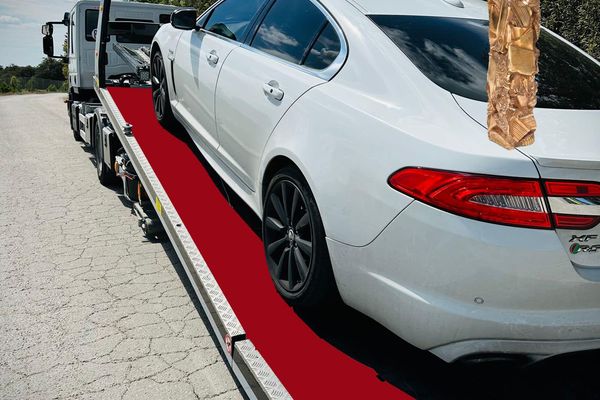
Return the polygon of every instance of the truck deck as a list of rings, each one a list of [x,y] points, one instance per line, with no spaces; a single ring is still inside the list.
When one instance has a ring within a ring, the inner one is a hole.
[[[113,127],[130,158],[190,278],[220,341],[235,374],[248,394],[264,398],[410,398],[407,394],[380,378],[376,371],[326,341],[307,323],[310,319],[294,311],[276,292],[270,279],[260,238],[244,218],[233,207],[213,179],[209,170],[182,135],[165,130],[154,118],[151,91],[147,88],[111,87],[97,90]]]

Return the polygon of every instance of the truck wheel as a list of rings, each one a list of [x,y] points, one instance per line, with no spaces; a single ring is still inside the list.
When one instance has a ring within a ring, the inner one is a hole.
[[[97,174],[100,183],[105,186],[109,186],[114,180],[114,176],[104,162],[104,156],[103,152],[104,148],[101,137],[102,133],[102,123],[100,119],[98,119],[97,124],[94,130],[95,153]]]
[[[297,169],[286,167],[278,172],[270,183],[265,197],[263,211],[263,228],[262,233],[267,262],[272,279],[278,292],[290,305],[308,307],[320,305],[331,299],[337,293],[322,222],[314,197],[306,181]]]
[[[175,119],[170,105],[168,87],[167,78],[162,55],[159,50],[154,54],[151,69],[152,94],[154,109],[156,117],[160,124],[166,128],[170,128],[174,125]]]

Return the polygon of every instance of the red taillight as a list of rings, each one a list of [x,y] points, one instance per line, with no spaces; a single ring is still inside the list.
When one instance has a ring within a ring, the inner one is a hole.
[[[534,180],[488,176],[435,170],[420,168],[406,168],[397,172],[390,177],[389,182],[392,187],[425,203],[452,213],[471,218],[496,223],[533,228],[551,228],[550,216],[546,210],[541,187],[539,180]]]
[[[597,209],[600,205],[600,184],[591,182],[559,181],[546,181],[545,184],[546,193],[552,208],[555,226],[561,229],[571,229],[586,230],[592,228],[600,223],[600,216],[596,215],[586,215],[592,207]],[[570,213],[568,212],[577,210],[577,212]]]
[[[600,184],[588,182],[551,181],[545,182],[546,191],[548,196],[565,197],[600,197]]]
[[[556,228],[564,229],[568,229],[585,230],[590,229],[597,225],[600,221],[600,216],[588,216],[576,215],[554,214],[554,220]]]

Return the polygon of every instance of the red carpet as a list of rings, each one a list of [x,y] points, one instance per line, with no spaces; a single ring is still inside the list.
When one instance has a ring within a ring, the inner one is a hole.
[[[242,324],[249,338],[261,353],[292,396],[296,399],[366,399],[411,398],[393,386],[378,379],[375,371],[348,356],[318,337],[290,308],[277,294],[271,282],[264,257],[262,243],[238,214],[232,209],[216,187],[203,166],[186,143],[175,137],[160,126],[154,116],[150,89],[111,88],[110,92],[126,120],[133,125],[134,134],[157,175]]]

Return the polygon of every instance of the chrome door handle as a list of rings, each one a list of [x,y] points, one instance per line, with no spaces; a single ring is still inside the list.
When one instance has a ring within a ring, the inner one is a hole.
[[[279,84],[275,81],[270,81],[270,82],[263,84],[263,90],[266,95],[278,101],[282,100],[284,96],[284,91],[279,88]]]
[[[217,55],[215,50],[212,50],[211,52],[206,55],[208,62],[214,65],[215,65],[218,63],[219,59],[218,55]]]

